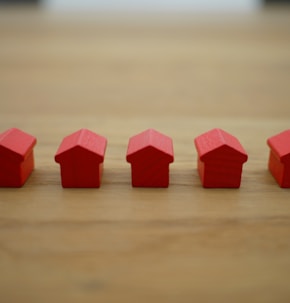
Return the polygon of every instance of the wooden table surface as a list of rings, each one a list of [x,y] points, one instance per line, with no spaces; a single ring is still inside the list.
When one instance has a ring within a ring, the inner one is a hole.
[[[36,169],[22,189],[0,188],[0,303],[15,302],[222,302],[290,302],[290,190],[279,188],[267,169],[268,149],[265,139],[290,127],[290,10],[270,10],[246,16],[184,16],[115,17],[49,14],[41,11],[0,10],[0,132],[15,126],[36,136],[38,141],[35,151]],[[220,127],[237,136],[249,154],[249,159],[244,167],[241,189],[205,189],[201,187],[196,167],[197,154],[193,144],[194,137],[214,127]],[[54,161],[54,155],[63,137],[81,128],[87,128],[109,138],[101,189],[61,189],[59,167]],[[171,184],[168,189],[133,189],[130,184],[130,167],[125,158],[129,137],[148,128],[154,128],[174,138],[175,160],[170,169]]]

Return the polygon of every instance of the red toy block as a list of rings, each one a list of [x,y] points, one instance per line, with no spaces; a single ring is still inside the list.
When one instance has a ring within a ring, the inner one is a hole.
[[[169,187],[169,164],[174,161],[173,147],[173,143],[171,138],[153,129],[149,129],[130,138],[129,141],[126,159],[131,164],[132,180],[132,187]]]
[[[276,180],[280,187],[285,188],[290,188],[290,129],[289,129],[269,138],[267,142],[270,148],[268,167],[271,173]]]
[[[209,131],[197,137],[194,141],[198,154],[198,170],[203,187],[208,188],[238,188],[240,187],[243,163],[247,161],[248,157],[240,142],[232,135],[220,129],[216,128]]]
[[[86,129],[82,129],[64,138],[55,155],[55,161],[60,164],[62,185],[65,188],[96,188],[100,187],[103,168],[104,157],[107,143],[106,138]]]
[[[0,135],[0,187],[22,187],[32,172],[34,168],[34,161],[33,148],[36,143],[36,138],[16,128],[11,128]]]

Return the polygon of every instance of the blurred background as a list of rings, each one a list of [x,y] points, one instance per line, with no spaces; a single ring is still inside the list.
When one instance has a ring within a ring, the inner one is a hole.
[[[0,3],[8,5],[13,4],[30,4],[41,5],[49,9],[58,10],[73,10],[78,9],[85,10],[89,10],[93,9],[98,10],[121,11],[134,11],[138,10],[145,11],[217,11],[250,11],[261,7],[265,5],[281,3],[290,3],[290,0],[238,0],[234,1],[226,0],[166,0],[160,0],[156,1],[152,0],[144,0],[140,1],[126,0],[121,1],[115,0],[102,0],[98,1],[90,0],[0,0]]]
[[[290,95],[289,78],[289,13],[284,4],[290,1],[256,0],[145,0],[140,1],[126,0],[0,0],[3,8],[0,12],[0,36],[2,44],[0,50],[0,88],[2,99],[2,109],[12,114],[19,110],[31,116],[25,123],[33,123],[40,109],[59,115],[62,122],[64,116],[70,117],[74,113],[90,114],[98,106],[97,117],[117,115],[138,116],[153,127],[152,116],[177,115],[194,117],[211,116],[241,117],[276,116],[289,116],[287,112],[281,109],[286,96]],[[217,100],[222,111],[211,111]],[[15,83],[23,83],[21,87],[15,88]],[[255,109],[249,110],[254,101]],[[23,101],[29,99],[29,106]]]

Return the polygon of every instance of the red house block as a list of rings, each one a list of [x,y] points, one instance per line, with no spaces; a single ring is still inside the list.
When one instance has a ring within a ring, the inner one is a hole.
[[[21,187],[26,181],[30,175],[34,168],[34,161],[33,148],[36,143],[36,138],[20,130],[15,128],[11,128],[0,135],[0,187]]]
[[[273,176],[276,180],[280,187],[285,188],[290,188],[290,129],[269,138],[267,142],[270,148],[270,153],[269,158],[268,167]]]
[[[243,163],[247,161],[248,157],[245,151],[237,139],[230,134],[220,129],[213,129],[197,137],[194,141],[198,154],[198,169],[201,181],[204,187],[209,188],[240,188],[242,169]]]
[[[104,157],[107,143],[107,139],[86,129],[82,129],[64,138],[55,155],[55,161],[60,164],[62,185],[65,188],[96,188],[100,187],[103,168]]]
[[[169,187],[169,164],[174,161],[173,147],[173,143],[171,138],[152,129],[149,129],[130,138],[129,141],[126,159],[131,164],[132,178],[132,187]]]

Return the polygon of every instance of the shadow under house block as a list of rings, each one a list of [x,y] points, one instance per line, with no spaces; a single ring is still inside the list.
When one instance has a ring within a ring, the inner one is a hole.
[[[132,187],[169,187],[169,164],[174,161],[173,143],[171,138],[153,129],[149,129],[130,138],[129,140],[126,159],[131,164],[132,180]]]
[[[290,188],[290,129],[289,129],[269,138],[267,142],[270,148],[270,153],[269,158],[268,167],[271,173],[276,180],[279,185],[283,188]]]
[[[36,138],[16,128],[11,128],[0,135],[0,187],[21,187],[26,181],[32,172],[34,168],[34,159],[33,148],[36,143]]]
[[[106,138],[86,129],[82,129],[64,138],[55,155],[55,161],[60,164],[62,185],[65,188],[96,188],[100,187],[105,153],[107,142]]]
[[[203,187],[208,188],[239,188],[241,183],[242,167],[248,158],[247,154],[240,143],[237,138],[222,130],[215,128],[197,137],[194,141],[198,154],[198,170]]]

